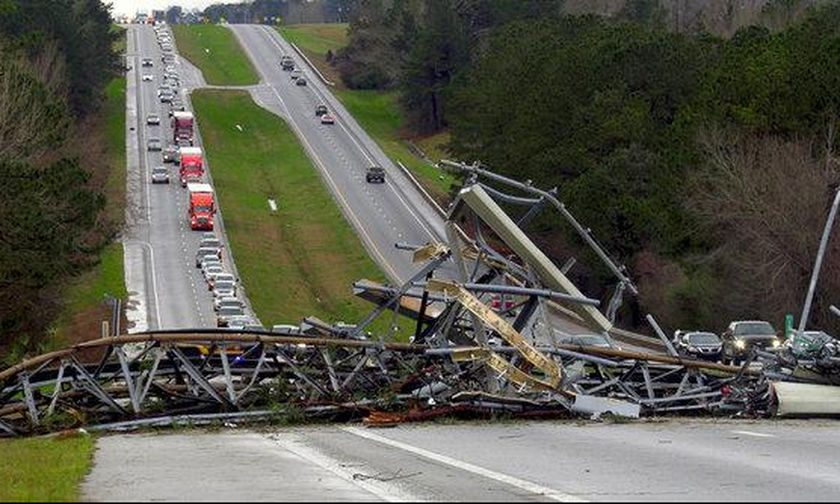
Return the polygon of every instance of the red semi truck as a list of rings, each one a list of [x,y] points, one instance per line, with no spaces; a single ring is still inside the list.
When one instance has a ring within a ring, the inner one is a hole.
[[[173,133],[173,142],[177,142],[180,140],[188,140],[192,146],[194,142],[194,117],[192,113],[187,111],[176,111],[172,113],[172,119],[171,121]]]
[[[189,205],[188,216],[192,230],[213,230],[213,216],[215,212],[214,197],[213,189],[209,184],[203,183],[190,183],[187,187],[189,195]]]
[[[180,166],[179,174],[182,187],[186,187],[190,181],[199,181],[204,173],[203,162],[203,153],[201,147],[180,147],[180,158],[179,162]]]

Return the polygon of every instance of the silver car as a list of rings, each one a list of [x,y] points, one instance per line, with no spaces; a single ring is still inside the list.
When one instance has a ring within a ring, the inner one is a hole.
[[[153,168],[151,176],[152,183],[164,183],[168,184],[170,181],[168,170],[163,166],[158,166]]]
[[[215,281],[213,290],[214,298],[231,297],[236,297],[236,286],[234,282],[225,280],[225,281]]]
[[[216,263],[211,263],[207,266],[203,268],[203,274],[205,279],[209,284],[212,278],[218,275],[226,273],[226,270],[222,267],[220,262]]]
[[[220,282],[230,282],[235,285],[235,277],[231,274],[226,272],[222,273],[216,274],[208,278],[208,290],[214,290],[216,284]]]
[[[177,147],[173,145],[168,145],[162,152],[163,163],[174,163],[178,159],[179,151]]]
[[[196,267],[199,268],[201,267],[202,259],[207,256],[214,256],[218,258],[219,254],[219,249],[215,248],[206,247],[202,247],[197,250],[196,255]]]
[[[199,247],[208,247],[219,248],[219,249],[223,248],[222,242],[214,237],[209,239],[203,238],[199,244]]]
[[[147,150],[150,151],[161,151],[162,149],[162,144],[160,139],[156,138],[150,138],[147,142]]]
[[[218,327],[226,327],[232,317],[240,317],[244,316],[244,312],[241,307],[227,307],[219,310],[216,318]]]
[[[242,308],[242,302],[238,298],[230,296],[231,297],[219,297],[214,299],[214,310],[219,311],[223,307],[231,306],[238,307]]]

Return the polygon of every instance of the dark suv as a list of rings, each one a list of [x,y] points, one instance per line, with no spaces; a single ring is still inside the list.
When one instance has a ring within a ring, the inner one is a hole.
[[[372,166],[367,169],[366,178],[367,183],[385,183],[385,173],[384,168],[377,166]]]
[[[772,350],[777,348],[781,345],[781,341],[778,337],[778,333],[768,321],[736,321],[731,323],[721,336],[723,341],[722,359],[726,363],[739,363],[748,355],[752,349]]]
[[[328,111],[326,105],[320,104],[316,106],[315,112],[316,116],[320,116],[327,113]]]

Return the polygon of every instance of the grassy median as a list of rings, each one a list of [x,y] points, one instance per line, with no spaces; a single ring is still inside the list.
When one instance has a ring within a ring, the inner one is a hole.
[[[78,501],[80,497],[78,491],[79,485],[91,466],[95,440],[89,436],[76,436],[64,439],[43,439],[43,438],[0,440],[0,502],[59,502]]]
[[[220,25],[172,25],[179,53],[201,70],[208,83],[212,85],[250,85],[259,83],[259,78],[251,62],[242,49],[231,30]]]
[[[348,110],[365,130],[374,138],[383,150],[393,161],[404,163],[438,202],[445,202],[452,187],[458,181],[449,173],[435,168],[412,152],[401,133],[405,121],[397,101],[398,95],[395,91],[385,92],[370,90],[351,90],[344,87],[337,72],[326,60],[326,54],[329,49],[334,53],[347,44],[347,24],[303,24],[277,28],[282,35],[298,46],[328,79],[336,83],[334,92]],[[442,145],[448,140],[447,133],[441,134],[415,141],[435,162],[446,155]]]
[[[370,258],[350,224],[346,221],[290,127],[280,118],[258,107],[246,92],[203,90],[192,93],[192,100],[207,153],[229,240],[243,284],[257,314],[266,326],[279,323],[298,323],[304,316],[314,315],[328,321],[356,322],[371,309],[371,305],[352,296],[351,283],[363,277],[384,282],[384,276]],[[268,199],[274,199],[279,207],[277,213],[270,211]],[[379,330],[388,324],[383,319],[375,328]]]

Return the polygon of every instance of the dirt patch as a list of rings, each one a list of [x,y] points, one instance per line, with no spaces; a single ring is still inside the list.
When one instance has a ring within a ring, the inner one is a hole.
[[[110,305],[105,303],[100,303],[81,311],[73,314],[62,332],[62,346],[71,346],[83,342],[98,339],[102,336],[102,321],[109,321],[109,330],[112,316],[112,309]],[[91,362],[100,359],[103,354],[103,349],[93,349],[80,352],[79,357],[82,362]],[[124,334],[128,323],[124,308],[121,313],[120,330]]]

